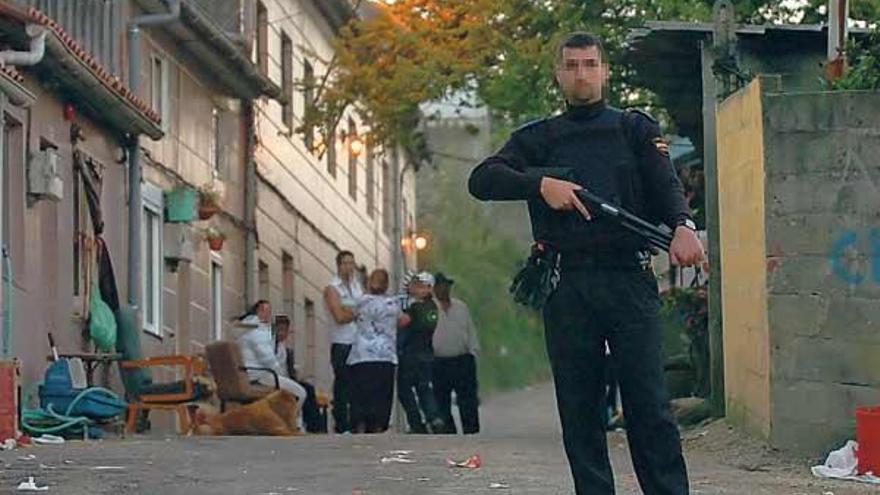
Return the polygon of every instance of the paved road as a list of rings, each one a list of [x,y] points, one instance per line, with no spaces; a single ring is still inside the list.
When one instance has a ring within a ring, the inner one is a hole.
[[[551,386],[545,385],[492,398],[483,405],[484,433],[470,438],[400,435],[352,436],[318,435],[289,439],[204,437],[73,442],[63,446],[39,447],[0,453],[0,493],[13,493],[16,485],[31,474],[39,485],[49,485],[49,494],[213,494],[403,495],[422,494],[532,494],[537,495],[572,494],[571,480],[562,450]],[[863,495],[879,491],[844,483],[815,483],[804,466],[780,461],[777,456],[736,435],[721,422],[684,434],[694,494],[769,495],[823,495],[827,490],[837,495]],[[615,432],[609,439],[620,494],[638,494],[623,435]],[[446,458],[463,459],[473,454],[480,454],[484,467],[472,470],[446,467]],[[381,461],[403,449],[410,463]]]

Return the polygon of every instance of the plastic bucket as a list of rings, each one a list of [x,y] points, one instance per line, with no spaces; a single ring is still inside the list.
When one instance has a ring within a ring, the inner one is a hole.
[[[856,433],[858,445],[858,470],[859,474],[864,474],[870,472],[880,476],[880,406],[873,407],[860,407],[856,408]]]
[[[195,216],[196,196],[196,190],[186,186],[181,186],[164,193],[165,205],[165,221],[172,223],[185,223],[193,221]]]

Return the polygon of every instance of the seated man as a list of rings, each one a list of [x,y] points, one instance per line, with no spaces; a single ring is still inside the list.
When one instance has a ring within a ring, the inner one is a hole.
[[[270,327],[271,307],[269,301],[259,300],[253,307],[251,311],[241,318],[241,323],[249,328],[237,338],[244,367],[252,368],[261,368],[274,371],[278,376],[280,388],[289,392],[296,396],[301,409],[307,397],[307,392],[302,386],[292,379],[287,377],[282,364],[277,359],[275,353],[275,341]],[[272,373],[266,371],[248,369],[248,374],[252,382],[258,383],[265,386],[274,387],[275,383]]]
[[[295,381],[305,389],[306,397],[302,405],[302,419],[307,432],[314,433],[325,431],[321,425],[320,413],[316,401],[316,395],[314,386],[298,378],[295,366],[295,357],[293,348],[287,346],[287,342],[290,332],[290,318],[286,315],[276,315],[273,327],[275,335],[275,353],[276,359],[282,368],[282,376]]]

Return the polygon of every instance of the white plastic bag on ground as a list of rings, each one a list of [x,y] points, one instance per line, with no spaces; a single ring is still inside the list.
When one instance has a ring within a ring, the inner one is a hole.
[[[20,483],[17,488],[18,491],[48,491],[50,487],[46,486],[37,486],[35,482],[34,477],[29,477],[27,481]]]
[[[850,480],[876,484],[880,484],[880,479],[871,473],[859,476],[857,472],[858,461],[856,453],[858,445],[855,441],[850,440],[841,448],[830,453],[823,465],[811,467],[813,475],[820,478],[829,478]]]

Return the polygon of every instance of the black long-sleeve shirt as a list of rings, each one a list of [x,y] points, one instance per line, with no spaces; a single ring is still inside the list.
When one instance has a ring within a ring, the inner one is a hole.
[[[623,111],[607,106],[602,102],[588,106],[571,108],[563,114],[526,125],[514,132],[501,149],[481,162],[471,173],[468,190],[479,200],[528,200],[535,239],[573,248],[595,248],[612,250],[634,246],[638,242],[630,235],[620,231],[620,227],[598,220],[587,223],[575,213],[550,210],[540,195],[540,182],[543,177],[552,176],[573,181],[611,202],[653,220],[664,223],[673,228],[691,217],[684,194],[684,189],[668,156],[668,146],[662,138],[658,123],[646,114],[636,111]]]

